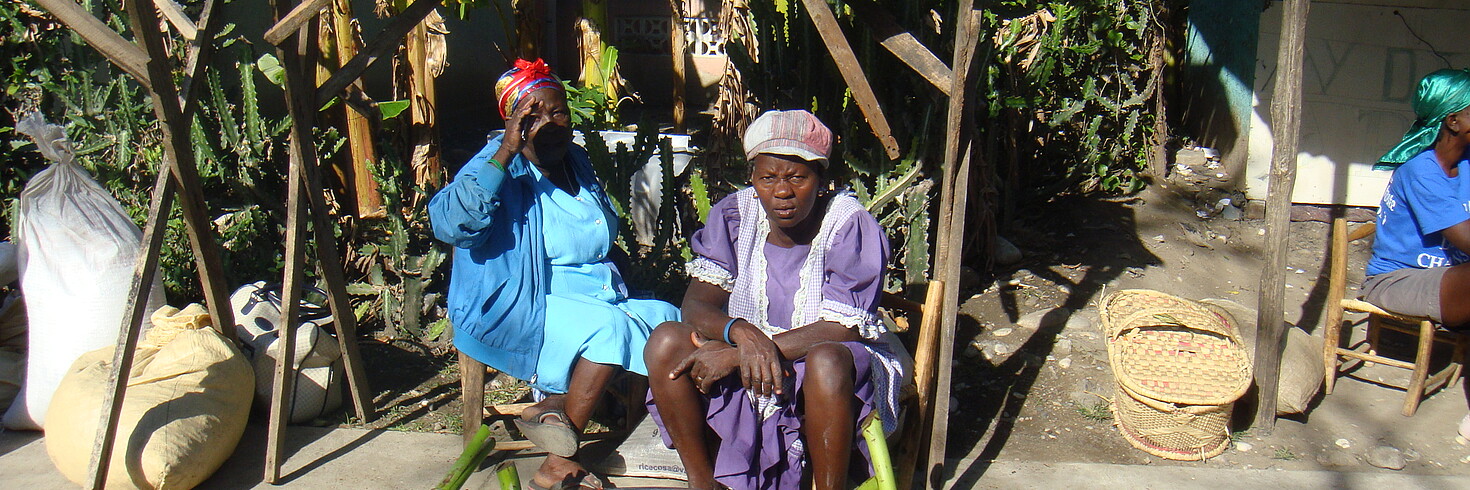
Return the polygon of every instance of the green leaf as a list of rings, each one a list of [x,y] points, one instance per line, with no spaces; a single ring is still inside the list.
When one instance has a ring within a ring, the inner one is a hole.
[[[690,187],[699,222],[706,223],[708,219],[708,214],[711,207],[711,201],[706,183],[703,176],[703,172],[694,169],[690,169]]]
[[[351,295],[364,296],[379,294],[379,288],[371,284],[360,282],[346,284],[346,292]]]
[[[273,55],[267,53],[260,56],[256,62],[256,67],[260,72],[263,75],[275,85],[284,87],[285,81],[285,74],[284,69],[279,60]]]
[[[438,340],[449,327],[451,324],[448,318],[441,318],[441,319],[434,321],[429,327],[426,334],[426,339],[431,342]]]
[[[383,120],[391,119],[396,117],[409,107],[411,101],[407,100],[394,100],[396,101],[379,102],[377,106],[382,115]]]

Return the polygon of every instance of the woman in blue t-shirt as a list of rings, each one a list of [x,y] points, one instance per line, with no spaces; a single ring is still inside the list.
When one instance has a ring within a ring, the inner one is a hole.
[[[1470,71],[1445,69],[1430,74],[1421,80],[1413,104],[1417,119],[1402,142],[1380,159],[1378,167],[1395,169],[1379,206],[1374,247],[1363,288],[1364,299],[1389,311],[1416,316],[1427,316],[1452,329],[1470,328],[1470,254],[1470,181],[1470,113]],[[1459,435],[1470,439],[1470,414],[1460,422]]]
[[[1470,246],[1470,180],[1467,150],[1470,146],[1470,71],[1445,69],[1430,74],[1420,81],[1413,105],[1418,119],[1400,144],[1381,158],[1378,168],[1395,169],[1380,204],[1373,255],[1368,264],[1364,292],[1365,300],[1396,313],[1430,317],[1451,328],[1470,326]]]

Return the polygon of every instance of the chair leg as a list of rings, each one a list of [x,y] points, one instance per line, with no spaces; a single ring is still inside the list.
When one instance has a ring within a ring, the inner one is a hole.
[[[1378,355],[1378,351],[1381,329],[1380,322],[1382,321],[1375,315],[1370,315],[1368,321],[1367,333],[1368,349],[1369,355]]]
[[[623,375],[628,376],[626,399],[626,429],[631,432],[637,422],[647,414],[646,402],[649,390],[649,384],[646,377],[629,372]]]
[[[1341,305],[1329,305],[1329,310],[1325,324],[1323,357],[1324,367],[1324,394],[1331,394],[1334,388],[1338,367],[1338,357],[1337,350],[1340,344],[1343,311]]]
[[[462,401],[462,416],[463,434],[466,445],[470,444],[474,436],[483,422],[484,402],[484,383],[486,372],[486,366],[482,363],[461,352],[458,355],[459,368],[461,376]]]
[[[1464,373],[1463,369],[1466,361],[1466,354],[1467,344],[1470,344],[1470,337],[1458,337],[1454,345],[1451,362],[1453,363],[1453,373],[1450,379],[1447,383],[1446,387],[1452,387],[1454,383],[1458,382]]]
[[[1429,321],[1421,321],[1417,348],[1411,382],[1406,390],[1404,406],[1402,412],[1404,416],[1414,416],[1420,401],[1424,395],[1425,382],[1428,372],[1434,335],[1434,324]]]

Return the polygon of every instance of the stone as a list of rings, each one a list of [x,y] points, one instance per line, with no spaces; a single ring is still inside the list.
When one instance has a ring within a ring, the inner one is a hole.
[[[1401,470],[1406,466],[1407,462],[1402,452],[1397,448],[1390,446],[1378,446],[1371,449],[1367,455],[1367,462],[1371,465],[1376,467],[1394,470]]]
[[[1066,358],[1063,358],[1059,360],[1057,365],[1062,369],[1067,369],[1071,367],[1072,361],[1070,357]]]
[[[1404,449],[1402,452],[1406,461],[1409,462],[1415,462],[1421,459],[1422,455],[1417,451],[1411,448],[1409,449]]]
[[[1021,261],[1023,257],[1022,251],[1015,245],[1004,237],[996,236],[995,246],[993,252],[993,257],[997,265],[1010,265]]]
[[[995,337],[1006,337],[1014,332],[1014,328],[1005,327],[1007,328],[1000,328],[992,331],[991,335]]]
[[[1340,438],[1335,441],[1335,445],[1340,448],[1345,449],[1349,449],[1352,445],[1348,439]]]
[[[1072,344],[1071,340],[1065,339],[1056,341],[1051,352],[1055,355],[1064,357],[1070,355],[1072,351]]]
[[[1246,219],[1257,220],[1264,219],[1266,207],[1264,200],[1254,199],[1245,202],[1244,213]]]
[[[1242,452],[1250,452],[1253,448],[1252,444],[1245,442],[1234,442],[1234,450]]]
[[[1234,221],[1242,219],[1244,215],[1243,211],[1233,206],[1225,206],[1221,212],[1220,217],[1224,219]]]
[[[1018,327],[1035,330],[1044,328],[1048,328],[1066,325],[1072,317],[1076,317],[1071,309],[1063,307],[1039,310],[1022,316],[1016,323]]]

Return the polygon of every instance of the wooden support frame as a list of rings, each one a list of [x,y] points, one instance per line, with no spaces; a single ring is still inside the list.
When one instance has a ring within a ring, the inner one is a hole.
[[[928,457],[923,471],[916,471],[916,475],[922,476],[924,485],[938,487],[945,471],[945,455],[947,443],[953,351],[959,301],[959,280],[967,209],[969,179],[975,147],[973,140],[974,126],[971,114],[970,94],[967,90],[971,80],[971,70],[978,45],[979,12],[974,9],[973,0],[961,0],[954,22],[957,27],[947,124],[944,169],[942,179],[940,220],[937,226],[938,242],[934,274],[951,286],[944,293],[932,412],[929,416],[930,423]]]
[[[1290,218],[1291,194],[1295,183],[1301,119],[1302,79],[1306,26],[1310,0],[1287,0],[1283,9],[1283,29],[1278,51],[1276,84],[1271,107],[1274,146],[1266,207],[1266,251],[1268,255],[1261,281],[1257,324],[1259,329],[1254,366],[1258,397],[1258,403],[1253,427],[1268,435],[1273,430],[1276,417],[1280,362],[1284,347],[1285,327],[1284,323],[1285,275]]]
[[[212,225],[207,218],[193,150],[187,136],[197,105],[198,83],[212,51],[213,32],[210,18],[216,3],[212,0],[205,4],[199,29],[186,19],[173,22],[194,41],[189,50],[184,88],[180,89],[171,84],[172,64],[164,47],[155,5],[138,0],[124,2],[131,26],[142,47],[127,41],[79,5],[68,0],[37,0],[40,4],[117,66],[131,75],[150,92],[155,114],[160,121],[165,167],[160,169],[150,200],[148,219],[144,228],[145,244],[136,263],[123,322],[120,328],[108,384],[111,389],[103,394],[105,410],[100,418],[89,471],[89,488],[101,488],[105,485],[114,447],[118,421],[126,391],[126,374],[130,372],[142,322],[149,312],[144,310],[155,277],[167,219],[175,197],[179,199],[207,304],[216,327],[229,338],[234,338],[234,323],[224,287],[217,244],[212,236]]]
[[[307,220],[311,220],[311,234],[317,245],[318,262],[328,295],[328,303],[337,322],[338,338],[348,376],[349,394],[361,420],[372,420],[371,393],[366,386],[356,342],[356,321],[345,286],[345,275],[332,232],[332,225],[322,190],[322,175],[312,130],[316,113],[324,102],[343,95],[374,61],[392,52],[406,35],[440,4],[440,0],[417,0],[393,19],[373,41],[319,86],[314,86],[315,63],[320,49],[310,23],[320,8],[310,6],[324,0],[304,0],[293,5],[287,0],[274,0],[279,20],[272,31],[295,25],[295,31],[279,35],[278,52],[285,73],[287,106],[292,122],[288,183],[286,263],[283,281],[282,325],[295,325],[298,319],[298,307],[304,275]],[[266,461],[263,480],[272,484],[279,482],[285,453],[283,434],[291,410],[287,402],[295,376],[293,366],[282,357],[275,366],[272,402],[269,412]],[[293,329],[282,329],[279,337],[284,352],[292,352],[296,341]],[[345,98],[365,104],[371,104],[362,94],[349,91]]]
[[[193,150],[187,136],[197,110],[202,77],[213,51],[213,38],[219,22],[212,21],[218,0],[206,1],[197,24],[188,20],[172,0],[124,0],[131,28],[143,47],[130,43],[71,0],[36,0],[42,6],[151,92],[156,116],[160,119],[166,168],[160,169],[151,197],[148,218],[144,228],[145,243],[136,266],[124,323],[121,328],[109,378],[110,391],[104,394],[104,407],[90,466],[90,488],[99,489],[105,486],[116,437],[117,425],[142,321],[149,312],[143,311],[155,277],[168,214],[175,197],[179,199],[207,303],[216,327],[229,339],[235,338],[233,314],[223,282],[217,244],[212,237],[212,224],[207,218]],[[356,337],[356,321],[348,301],[341,261],[333,244],[324,197],[305,188],[320,189],[320,175],[311,152],[310,117],[316,109],[303,104],[315,91],[309,88],[295,93],[307,94],[290,107],[296,124],[293,141],[292,152],[291,206],[287,251],[296,267],[288,268],[282,325],[295,325],[303,275],[299,267],[304,258],[304,214],[310,202],[316,241],[330,245],[319,247],[322,274],[328,287],[329,302],[336,320],[351,394],[360,419],[372,419],[369,391],[365,384]],[[187,76],[180,88],[171,83],[173,65],[164,46],[158,10],[169,15],[169,22],[191,42],[185,62]],[[289,363],[278,363],[272,416],[280,416],[291,376]],[[267,445],[276,451],[267,455],[268,461],[279,462],[279,442],[284,426],[273,418]],[[286,352],[294,351],[294,328],[280,329]],[[278,473],[279,465],[267,469],[268,477]]]
[[[833,12],[824,0],[802,0],[812,19],[814,25],[847,84],[873,132],[877,136],[889,159],[898,161],[902,156],[899,145],[858,60],[841,29]]]

